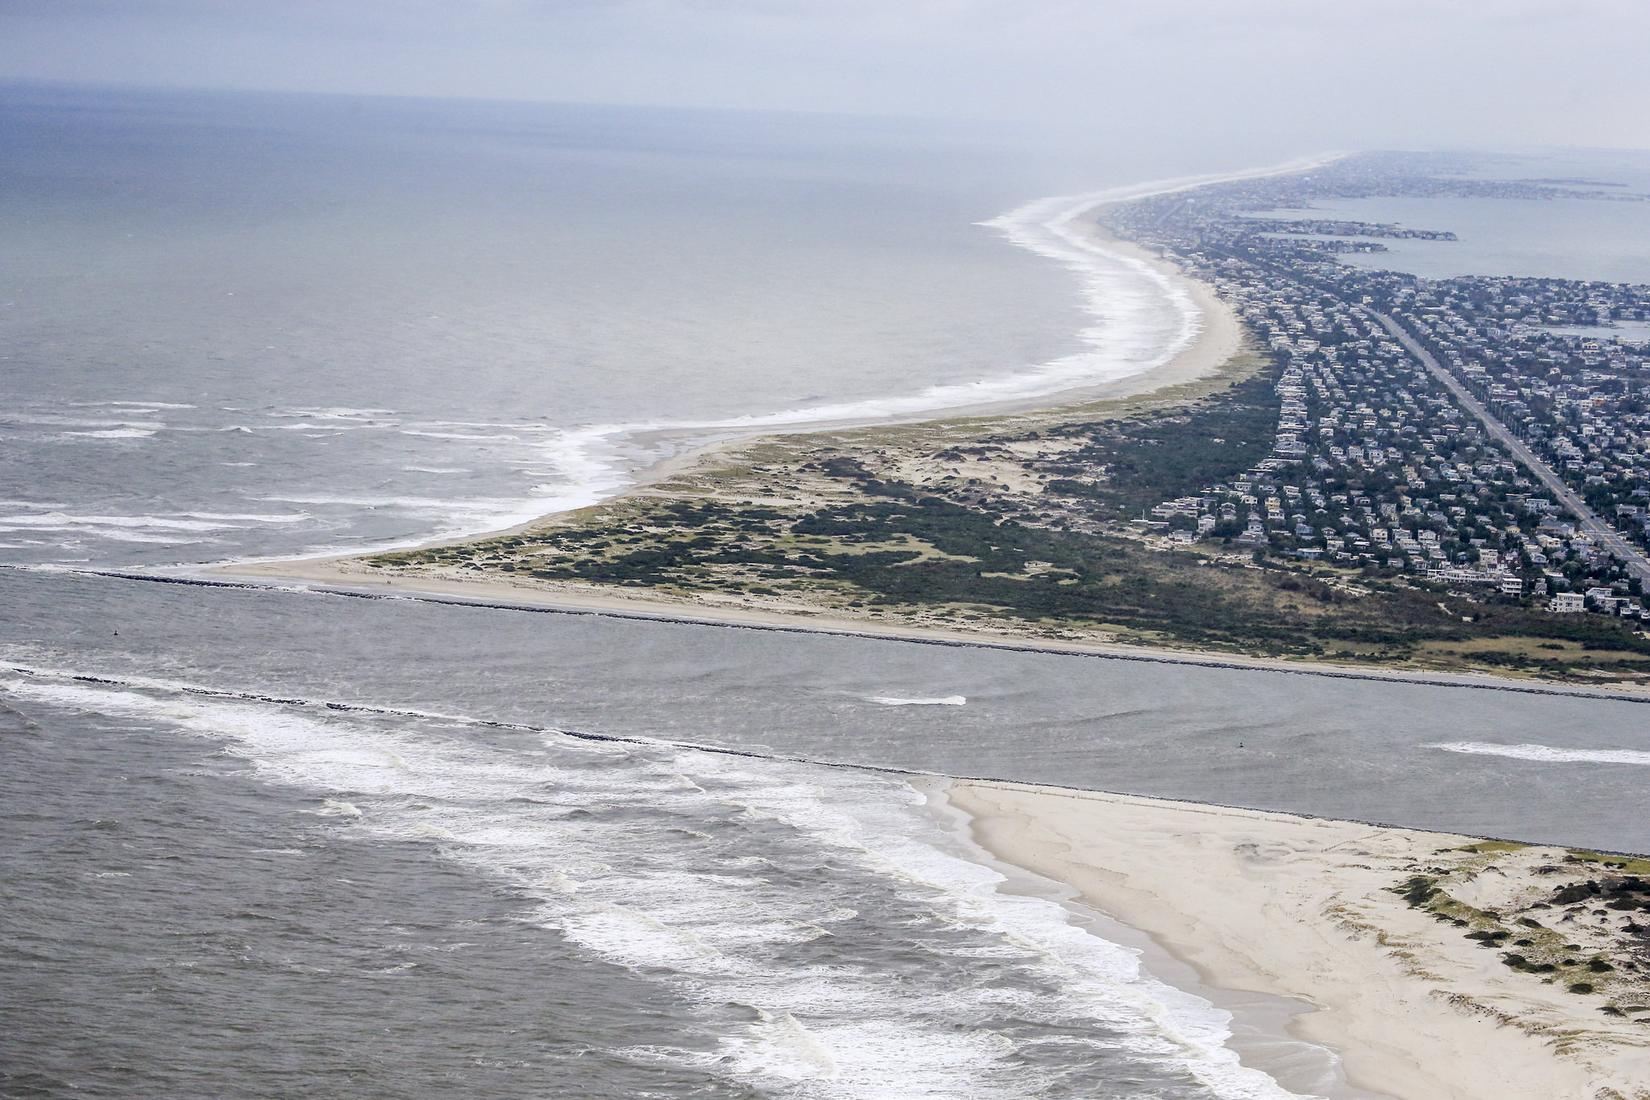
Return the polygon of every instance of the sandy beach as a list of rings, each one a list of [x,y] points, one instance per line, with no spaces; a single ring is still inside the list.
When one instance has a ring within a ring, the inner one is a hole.
[[[1347,1081],[1354,1087],[1407,1100],[1636,1100],[1650,1095],[1650,1020],[1607,1014],[1599,993],[1574,993],[1565,983],[1508,968],[1497,952],[1405,900],[1401,885],[1419,869],[1456,868],[1462,897],[1511,909],[1554,889],[1550,868],[1566,862],[1563,849],[1487,847],[1495,858],[1475,856],[1471,838],[1235,809],[972,780],[950,784],[945,797],[971,817],[975,841],[1001,860],[1069,884],[1095,909],[1143,932],[1195,969],[1207,985],[1302,1000],[1314,1009],[1293,1019],[1293,1033],[1340,1053]]]

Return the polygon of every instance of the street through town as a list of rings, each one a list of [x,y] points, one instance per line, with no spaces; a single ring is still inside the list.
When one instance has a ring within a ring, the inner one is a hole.
[[[1593,511],[1580,496],[1525,444],[1506,428],[1474,395],[1397,321],[1387,314],[1371,311],[1374,317],[1451,392],[1458,402],[1478,419],[1490,434],[1506,447],[1577,518],[1581,530],[1623,562],[1630,572],[1646,585],[1650,585],[1650,559]]]

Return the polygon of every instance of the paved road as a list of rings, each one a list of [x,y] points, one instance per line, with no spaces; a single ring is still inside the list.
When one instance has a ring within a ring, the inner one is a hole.
[[[1515,436],[1468,390],[1396,321],[1386,314],[1371,311],[1372,315],[1443,384],[1447,387],[1463,407],[1479,419],[1487,430],[1522,462],[1541,483],[1578,518],[1581,530],[1624,563],[1629,571],[1650,589],[1650,559],[1593,511],[1550,467]]]

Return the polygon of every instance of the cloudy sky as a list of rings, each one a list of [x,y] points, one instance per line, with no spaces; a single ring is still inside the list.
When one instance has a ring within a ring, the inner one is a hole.
[[[1115,134],[1172,128],[1191,139],[1235,132],[1312,147],[1510,143],[1650,147],[1650,0],[0,0],[0,77],[88,82],[731,107],[949,117],[1031,125],[1093,125]]]

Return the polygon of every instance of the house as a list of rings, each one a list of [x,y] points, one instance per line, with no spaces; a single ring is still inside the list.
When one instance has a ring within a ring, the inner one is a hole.
[[[1618,605],[1625,601],[1613,589],[1606,587],[1593,587],[1586,590],[1584,598],[1585,602],[1594,606],[1606,613],[1614,613]]]
[[[1586,608],[1585,597],[1582,593],[1566,592],[1554,594],[1549,601],[1548,610],[1556,614],[1583,613]]]

